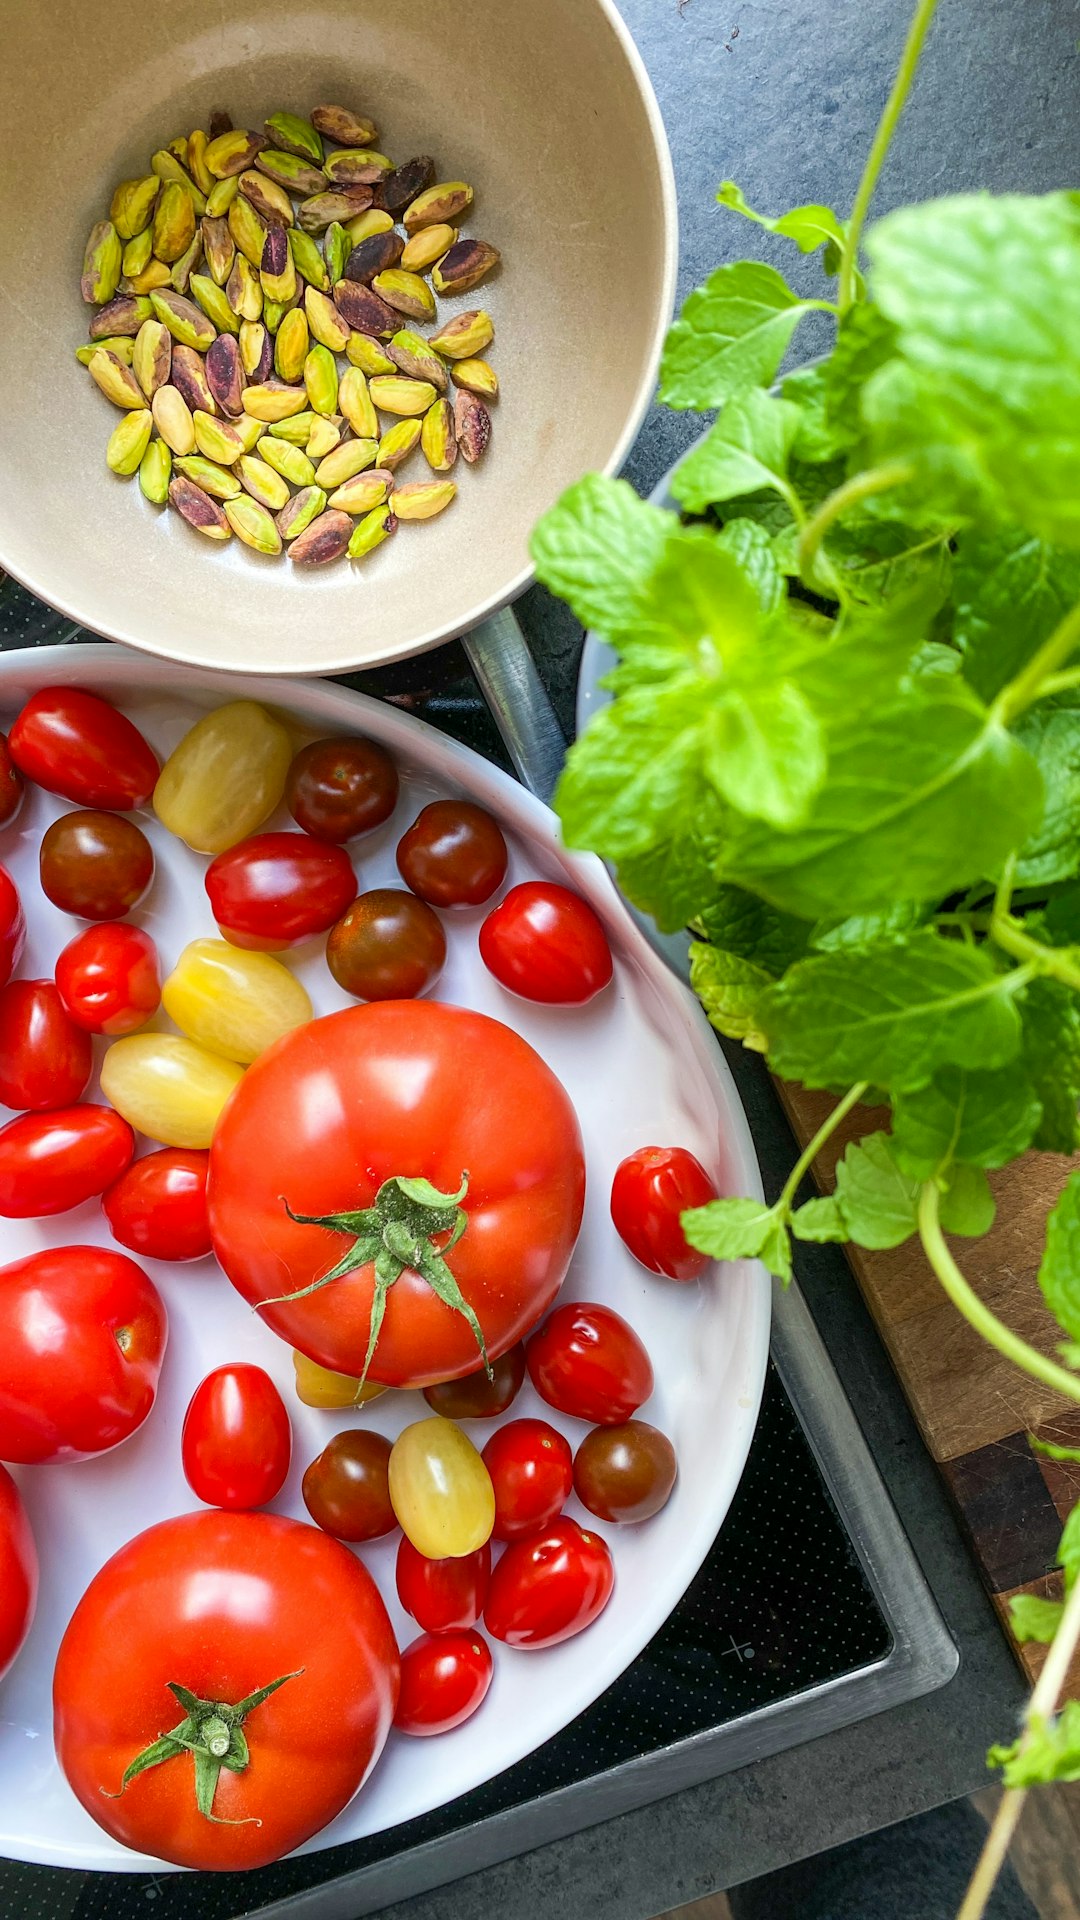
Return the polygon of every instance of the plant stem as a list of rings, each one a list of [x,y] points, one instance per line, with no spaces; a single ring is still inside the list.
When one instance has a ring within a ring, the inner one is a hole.
[[[1029,963],[1036,973],[1048,975],[1075,990],[1080,991],[1080,966],[1068,958],[1069,950],[1047,947],[1024,932],[1019,922],[1007,914],[999,915],[996,908],[991,918],[990,933],[994,943],[1016,959]]]
[[[800,572],[805,579],[808,573],[826,532],[842,513],[863,499],[904,483],[914,475],[914,467],[908,462],[896,461],[854,475],[828,496],[804,526],[799,540],[798,557]]]
[[[875,134],[847,225],[838,281],[838,305],[841,316],[852,306],[855,293],[855,278],[859,243],[869,207],[895,129],[909,94],[925,37],[936,8],[937,0],[918,0],[896,75]]]
[[[802,1180],[821,1149],[846,1116],[866,1092],[869,1082],[863,1081],[852,1086],[826,1118],[795,1163],[776,1203],[777,1209],[787,1212]]]
[[[1080,687],[1080,668],[1074,668],[1046,676],[1040,690],[1040,698],[1044,698]]]
[[[947,1295],[977,1333],[1005,1357],[1031,1376],[1076,1402],[1080,1402],[1080,1378],[1039,1352],[997,1318],[974,1291],[956,1264],[943,1236],[939,1216],[940,1196],[937,1184],[930,1180],[923,1187],[918,1209],[919,1231],[924,1251]]]
[[[1044,696],[1047,681],[1053,682],[1064,662],[1080,643],[1080,601],[1064,616],[1052,633],[1022,670],[998,694],[991,708],[992,718],[1007,726],[1031,705]]]

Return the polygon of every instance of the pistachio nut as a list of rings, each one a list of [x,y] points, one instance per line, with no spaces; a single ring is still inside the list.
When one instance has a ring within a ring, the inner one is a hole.
[[[135,340],[131,364],[140,387],[148,400],[170,379],[173,340],[166,327],[158,320],[150,320],[143,323]]]
[[[282,303],[267,299],[263,303],[263,320],[269,332],[276,335],[282,321],[287,313],[299,304],[300,290],[298,281],[297,289],[290,301]]]
[[[238,193],[239,175],[230,175],[216,182],[207,197],[207,213],[215,217],[226,216],[231,205]]]
[[[227,218],[222,216],[214,217],[207,215],[202,219],[201,228],[205,262],[214,281],[220,286],[225,286],[231,272],[236,252],[235,242],[229,229]]]
[[[264,311],[263,291],[257,271],[242,252],[235,252],[230,273],[224,289],[226,298],[231,309],[241,322],[258,320]]]
[[[152,311],[179,344],[205,352],[216,336],[216,329],[202,310],[186,297],[164,290],[155,290],[150,296]]]
[[[171,270],[165,263],[152,258],[148,264],[139,275],[121,281],[122,292],[138,295],[147,295],[158,289],[171,285]]]
[[[111,300],[96,313],[90,321],[88,330],[91,340],[100,341],[112,335],[126,335],[135,336],[146,319],[152,317],[153,311],[149,297],[120,295]]]
[[[254,455],[243,455],[237,462],[236,471],[243,487],[250,496],[271,512],[278,512],[290,496],[287,481],[268,464]]]
[[[152,251],[152,230],[148,227],[123,246],[121,270],[124,277],[133,278],[141,274],[149,263]]]
[[[409,417],[426,413],[437,398],[436,388],[429,382],[413,380],[401,375],[375,377],[370,383],[370,395],[380,412]]]
[[[147,400],[132,369],[107,349],[99,348],[89,361],[89,371],[97,386],[115,405],[124,409],[145,410]]]
[[[326,138],[346,148],[365,147],[377,136],[377,129],[374,122],[354,114],[349,110],[340,106],[329,105],[316,107],[311,114],[312,125]]]
[[[183,475],[173,476],[168,492],[169,503],[176,508],[188,523],[209,538],[220,541],[228,540],[231,531],[222,508],[200,487]]]
[[[167,499],[172,467],[172,456],[165,442],[158,438],[149,442],[142,457],[138,471],[140,488],[144,496],[154,504],[163,505]]]
[[[289,112],[277,111],[264,121],[264,129],[269,141],[274,148],[310,161],[317,167],[321,166],[323,158],[322,141],[313,123]]]
[[[199,305],[220,333],[237,334],[240,321],[232,308],[225,292],[210,276],[196,273],[191,276],[190,289]]]
[[[260,270],[260,279],[265,299],[287,305],[292,301],[297,292],[297,277],[292,255],[284,228],[273,226],[267,230]]]
[[[268,424],[281,421],[298,413],[307,406],[307,395],[303,387],[270,380],[260,384],[249,385],[244,391],[244,408],[249,415]]]
[[[312,484],[305,487],[288,501],[276,515],[276,524],[283,541],[289,541],[301,534],[316,516],[322,512],[326,504],[326,493],[317,486]]]
[[[82,297],[87,304],[103,306],[112,301],[120,281],[123,248],[119,234],[110,220],[98,222],[91,230],[84,253],[81,287]]]
[[[398,520],[425,520],[434,517],[443,511],[456,498],[457,489],[456,484],[450,481],[411,483],[395,490],[393,496],[393,510]]]
[[[345,350],[349,363],[357,367],[368,376],[393,373],[395,363],[373,338],[362,332],[350,331]]]
[[[153,222],[153,253],[158,259],[170,264],[179,258],[186,251],[195,234],[195,211],[190,193],[186,187],[171,182],[164,185],[156,206]]]
[[[316,424],[322,424],[319,416],[306,409],[291,416],[269,424],[269,434],[275,438],[297,447],[305,448],[313,428]]]
[[[241,441],[245,453],[252,452],[265,432],[265,424],[244,412],[232,418],[231,424]]]
[[[337,221],[332,221],[325,230],[323,248],[326,264],[328,285],[332,288],[343,275],[345,261],[351,248],[348,230]]]
[[[337,411],[338,379],[337,363],[329,348],[316,341],[304,362],[304,380],[309,404],[315,413],[328,414]]]
[[[457,229],[447,224],[438,224],[418,230],[406,243],[399,263],[407,270],[414,272],[424,272],[447,253],[457,240]]]
[[[456,394],[454,404],[454,427],[460,451],[467,463],[474,464],[481,458],[490,443],[492,426],[490,413],[482,400],[476,394],[461,388]]]
[[[201,228],[197,225],[192,241],[183,255],[173,264],[170,276],[170,282],[175,292],[183,294],[188,293],[192,276],[202,263],[203,247]]]
[[[424,416],[422,425],[421,444],[424,455],[432,469],[437,472],[449,472],[457,459],[458,448],[455,432],[455,415],[453,405],[445,398],[436,401]]]
[[[229,207],[227,215],[229,230],[236,247],[256,270],[260,269],[268,230],[266,224],[249,201],[245,197],[238,194]]]
[[[395,268],[378,274],[373,282],[374,291],[397,311],[415,320],[434,320],[436,316],[436,304],[434,296],[423,277]]]
[[[379,468],[395,471],[413,451],[419,443],[422,435],[422,423],[420,418],[401,419],[385,434],[379,443],[376,456],[376,463]]]
[[[341,377],[338,390],[338,404],[353,433],[359,438],[380,438],[380,429],[377,414],[369,393],[366,378],[359,368],[349,366]]]
[[[371,511],[357,523],[350,539],[347,551],[350,559],[361,559],[371,552],[396,530],[397,520],[390,506],[383,504]]]
[[[243,443],[231,424],[202,410],[196,410],[193,415],[196,447],[205,458],[227,467],[232,466],[243,453]]]
[[[473,190],[464,182],[445,182],[430,186],[419,194],[404,211],[403,220],[408,235],[434,224],[451,224],[471,206],[473,199]]]
[[[260,321],[241,321],[239,332],[239,346],[245,375],[255,384],[261,384],[269,377],[273,366],[273,340]]]
[[[374,439],[352,439],[338,445],[322,459],[317,467],[315,476],[317,484],[327,489],[336,488],[355,475],[374,464],[378,445]]]
[[[320,167],[305,159],[279,149],[265,147],[256,157],[255,164],[259,171],[294,195],[312,196],[322,193],[327,187],[327,177]]]
[[[398,314],[370,288],[344,278],[335,285],[333,294],[335,305],[353,331],[388,337],[398,329]]]
[[[175,386],[167,383],[156,390],[151,401],[152,418],[161,438],[175,455],[184,456],[192,453],[196,444],[192,413],[185,398]]]
[[[308,524],[306,530],[294,538],[289,550],[290,558],[298,564],[315,566],[329,563],[342,557],[346,551],[353,531],[353,523],[348,515],[337,511],[325,510]]]
[[[150,411],[145,408],[126,412],[110,436],[106,450],[107,465],[116,474],[129,478],[137,471],[149,442],[153,423]]]
[[[374,235],[391,231],[394,224],[392,217],[385,210],[372,207],[355,215],[345,223],[345,232],[347,237],[346,258],[350,247],[358,245],[364,240]]]
[[[151,170],[164,185],[173,184],[183,187],[189,194],[195,215],[201,216],[206,210],[205,197],[177,157],[168,148],[162,148],[151,157]]]
[[[75,357],[80,364],[87,366],[95,353],[102,349],[112,352],[125,366],[133,365],[134,341],[128,336],[114,335],[91,341],[75,349]]]
[[[217,180],[230,176],[238,176],[253,165],[257,155],[266,144],[263,137],[248,131],[232,128],[210,139],[203,157],[207,171]]]
[[[208,494],[217,499],[226,500],[237,497],[242,491],[239,480],[223,466],[200,455],[194,454],[177,458],[175,463],[178,471],[199,486]]]
[[[147,176],[123,180],[114,192],[110,208],[110,218],[120,239],[128,241],[149,228],[161,183],[157,175],[153,173]]]
[[[207,380],[217,406],[224,414],[234,416],[243,411],[243,393],[245,378],[237,340],[231,334],[223,333],[212,344],[206,356],[205,366]]]
[[[393,474],[389,471],[374,468],[353,476],[330,494],[328,503],[331,508],[354,515],[364,514],[385,502],[393,483]]]
[[[382,181],[390,174],[393,166],[387,156],[367,148],[352,148],[338,150],[324,162],[324,170],[332,186],[373,185]]]
[[[280,325],[274,343],[274,367],[279,378],[289,384],[296,384],[301,380],[309,345],[309,330],[305,312],[299,308],[295,308],[286,314]]]
[[[346,261],[343,277],[355,282],[370,284],[378,274],[397,265],[403,252],[404,242],[394,229],[371,233],[353,247]]]
[[[298,275],[312,288],[324,293],[329,285],[329,277],[326,265],[315,241],[298,227],[293,226],[287,229],[288,242]]]
[[[438,294],[445,295],[461,294],[472,290],[500,263],[500,251],[488,243],[477,239],[467,238],[456,242],[432,269],[432,284]]]
[[[257,444],[257,451],[262,461],[284,480],[299,488],[314,484],[315,470],[313,463],[300,448],[265,433]]]
[[[207,133],[202,129],[196,129],[188,137],[187,167],[200,191],[205,195],[209,195],[215,183],[214,178],[205,164],[205,154],[209,142]]]
[[[297,222],[302,229],[310,234],[322,232],[332,223],[345,224],[368,209],[371,203],[372,189],[366,186],[323,191],[302,200],[297,210]]]
[[[267,225],[279,225],[289,228],[293,222],[293,212],[292,201],[284,188],[255,169],[248,169],[238,177],[238,191],[254,208]]]
[[[180,393],[192,411],[198,408],[212,414],[217,408],[207,379],[203,357],[199,352],[186,346],[173,343],[170,382]]]
[[[472,392],[486,400],[497,400],[499,389],[498,378],[493,368],[481,357],[452,363],[450,370],[451,378],[455,387]]]
[[[186,135],[178,135],[168,142],[166,150],[174,156],[182,166],[186,168],[188,164],[188,140]]]
[[[395,368],[410,378],[428,381],[441,395],[447,391],[448,381],[445,363],[432,351],[423,337],[410,329],[400,329],[388,344],[387,352],[392,361],[391,372]]]
[[[307,323],[314,338],[333,353],[341,353],[345,348],[351,331],[331,299],[310,284],[305,288],[304,307]]]
[[[209,139],[212,141],[233,128],[233,122],[228,111],[219,107],[211,109],[208,119],[208,127]]]
[[[484,352],[494,339],[495,331],[490,315],[482,310],[472,310],[455,316],[429,338],[428,344],[448,360],[471,359]]]
[[[429,156],[420,154],[388,173],[380,187],[376,202],[398,219],[435,180],[436,169],[434,160]]]
[[[313,414],[311,428],[304,444],[308,457],[314,462],[322,459],[336,448],[341,443],[341,429],[340,416],[324,417]]]

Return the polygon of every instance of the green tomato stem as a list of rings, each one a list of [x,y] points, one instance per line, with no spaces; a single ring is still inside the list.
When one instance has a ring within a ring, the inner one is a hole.
[[[937,0],[919,0],[908,33],[898,68],[871,146],[849,218],[840,264],[837,301],[841,316],[853,305],[859,244],[868,211],[894,132],[910,91],[925,37],[936,10]]]
[[[910,462],[896,461],[854,475],[828,496],[803,527],[798,544],[798,560],[801,575],[806,578],[826,532],[842,513],[863,499],[903,484],[914,476],[915,469]]]
[[[822,1148],[846,1116],[867,1091],[870,1082],[864,1081],[852,1086],[822,1123],[794,1165],[776,1204],[777,1211],[786,1215],[802,1180]]]
[[[991,708],[991,717],[1002,725],[1009,725],[1030,706],[1051,692],[1061,690],[1060,684],[1055,685],[1064,662],[1080,643],[1080,601],[1066,613],[1048,638],[1023,668],[998,694]],[[1068,684],[1077,684],[1068,676],[1064,676]]]

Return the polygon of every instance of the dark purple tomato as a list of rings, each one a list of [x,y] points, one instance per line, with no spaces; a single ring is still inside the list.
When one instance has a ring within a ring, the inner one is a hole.
[[[154,856],[148,840],[136,823],[110,812],[85,810],[64,814],[47,829],[40,847],[40,875],[43,892],[61,910],[96,922],[122,919],[144,896],[154,875]]]
[[[339,844],[379,826],[392,815],[398,796],[398,773],[390,756],[378,745],[362,739],[330,739],[313,742],[301,750],[293,761],[286,780],[285,799],[288,810],[304,832],[319,840]]]
[[[451,1420],[495,1418],[509,1408],[523,1383],[526,1367],[524,1344],[520,1342],[491,1363],[491,1378],[483,1368],[471,1374],[424,1388],[424,1397],[435,1412]]]
[[[446,940],[442,925],[430,906],[404,890],[387,888],[361,894],[332,929],[327,942],[327,961],[332,975],[344,990],[365,1001],[416,998],[432,986],[439,976],[446,961]]]
[[[600,1426],[585,1436],[575,1455],[573,1473],[574,1489],[585,1508],[605,1521],[630,1523],[646,1520],[666,1504],[675,1483],[677,1471],[675,1451],[669,1439],[657,1429],[642,1421],[631,1420],[620,1426]]]
[[[342,1541],[359,1542],[375,1539],[393,1531],[399,1525],[390,1501],[388,1471],[392,1443],[381,1434],[365,1429],[348,1429],[333,1437],[303,1474],[302,1496],[313,1521],[323,1530]]]
[[[446,799],[428,804],[409,828],[397,847],[397,865],[402,877],[413,892],[433,906],[444,908],[481,905],[495,893],[506,875],[508,860],[506,843],[497,822],[488,812],[471,802]]]

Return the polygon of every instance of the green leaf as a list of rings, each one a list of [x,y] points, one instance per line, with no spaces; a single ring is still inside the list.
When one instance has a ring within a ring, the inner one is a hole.
[[[1005,1787],[1017,1789],[1058,1781],[1070,1781],[1080,1778],[1080,1702],[1066,1702],[1056,1719],[1048,1721],[1037,1715],[1029,1715],[1026,1734],[1008,1746],[998,1745],[990,1749],[987,1758],[988,1765],[1002,1768]]]
[[[984,1068],[1004,1066],[1017,1052],[1022,1034],[1012,975],[997,973],[986,953],[928,931],[880,948],[813,956],[796,964],[782,980],[762,995],[756,1011],[767,1038],[770,1063],[776,1072],[811,1087],[847,1086],[862,1079],[889,1086],[897,1091],[924,1086],[941,1067],[951,1064]]]
[[[798,406],[799,418],[791,450],[792,457],[803,462],[818,463],[832,460],[847,446],[844,437],[836,431],[829,418],[827,407],[827,384],[825,367],[821,362],[795,369],[783,378],[781,389],[783,400]]]
[[[727,404],[712,429],[679,466],[671,482],[672,494],[688,512],[703,512],[708,506],[763,489],[772,489],[784,493],[787,488],[787,463],[799,421],[799,409],[756,388]]]
[[[1044,886],[1072,877],[1080,868],[1080,695],[1073,691],[1029,709],[1016,727],[1016,735],[1038,764],[1046,799],[1041,820],[1022,847],[1014,875],[1017,886]]]
[[[950,1173],[940,1201],[940,1219],[942,1228],[947,1232],[967,1237],[979,1237],[989,1231],[996,1213],[996,1205],[985,1174],[980,1168],[955,1164]]]
[[[707,909],[699,917],[699,928],[714,945],[747,959],[777,978],[806,953],[809,930],[805,922],[781,913],[756,897],[732,886],[718,886]]]
[[[698,681],[676,682],[661,690],[651,687],[625,694],[595,716],[584,735],[572,746],[554,798],[567,846],[591,848],[616,861],[645,852],[656,840],[671,836],[693,818],[705,790],[702,769],[706,715]]]
[[[1051,897],[1042,913],[1042,934],[1048,943],[1054,946],[1080,946],[1080,886],[1074,885]]]
[[[782,681],[736,691],[715,711],[705,748],[705,772],[724,799],[744,814],[760,818],[779,828],[798,826],[805,819],[807,810],[825,775],[826,759],[821,727],[804,697],[793,683]]]
[[[627,482],[591,474],[566,490],[535,527],[529,546],[540,581],[566,601],[582,624],[612,636],[668,628],[651,590],[651,575],[679,527],[676,518],[640,500]]]
[[[777,564],[766,529],[750,519],[728,520],[716,536],[717,545],[732,555],[741,572],[755,592],[762,612],[767,615],[776,611],[784,597],[783,577]]]
[[[840,1217],[850,1238],[867,1249],[887,1249],[899,1245],[916,1233],[919,1183],[909,1178],[898,1166],[889,1135],[879,1131],[849,1145],[836,1170],[836,1200]]]
[[[840,321],[835,348],[824,364],[827,415],[833,432],[842,446],[853,446],[862,435],[861,398],[866,382],[873,373],[892,358],[896,350],[896,330],[876,306],[859,302]]]
[[[1039,1284],[1048,1307],[1060,1325],[1073,1340],[1080,1339],[1080,1173],[1074,1173],[1070,1177],[1048,1218],[1044,1251],[1038,1274]]]
[[[739,1040],[754,1050],[763,1051],[764,1042],[759,1025],[758,1007],[763,993],[772,983],[773,975],[736,954],[695,941],[690,948],[691,986],[701,1001],[710,1023],[727,1037]]]
[[[738,554],[715,534],[699,529],[675,534],[649,580],[658,622],[661,614],[673,639],[667,643],[666,661],[670,669],[699,672],[721,662],[727,667],[755,646],[763,625],[756,581],[745,574]],[[623,636],[619,647],[639,679],[643,662],[641,638]],[[627,675],[616,673],[612,681],[621,688]]]
[[[1068,1154],[1080,1147],[1080,1126],[1077,1115],[1080,1092],[1080,1010],[1075,993],[1053,979],[1034,980],[1026,989],[1021,1003],[1022,1033],[1019,1067],[1031,1084],[1043,1107],[1042,1121],[1032,1143],[1036,1148]]]
[[[916,930],[929,917],[926,907],[910,902],[900,902],[878,912],[848,916],[839,920],[821,920],[813,927],[810,943],[814,949],[827,952],[856,951],[898,938]]]
[[[713,870],[719,843],[720,828],[709,807],[718,804],[705,799],[685,832],[659,841],[642,853],[622,858],[618,864],[619,887],[637,908],[652,915],[661,931],[669,934],[685,927],[714,899],[717,885]]]
[[[986,1168],[1003,1167],[1032,1143],[1043,1109],[1031,1086],[1013,1065],[993,1073],[947,1066],[927,1087],[898,1094],[893,1103],[893,1131],[898,1159],[909,1174],[926,1180],[954,1161]]]
[[[920,601],[931,614],[948,599],[951,579],[951,556],[946,536],[936,529],[913,528],[902,521],[868,518],[843,520],[830,529],[825,544],[828,560],[850,596],[872,607],[899,597],[919,595]]]
[[[776,271],[756,261],[718,267],[688,298],[667,339],[662,360],[659,398],[672,409],[708,409],[721,406],[736,394],[751,387],[770,385],[802,315],[827,303],[799,299]]]
[[[752,1199],[735,1198],[716,1200],[703,1207],[684,1212],[679,1219],[686,1237],[693,1247],[715,1259],[760,1258],[775,1276],[787,1283],[792,1271],[789,1239],[787,1229],[773,1208]]]
[[[790,1223],[793,1234],[801,1241],[818,1243],[845,1242],[850,1237],[835,1196],[814,1198],[805,1203],[792,1214]]]
[[[1080,1574],[1080,1504],[1071,1510],[1067,1518],[1058,1547],[1057,1561],[1064,1571],[1066,1593],[1070,1592]]]
[[[793,239],[805,255],[828,243],[842,249],[845,238],[844,229],[833,209],[823,205],[809,204],[794,208],[777,217],[769,217],[756,212],[748,206],[740,188],[732,181],[723,181],[717,195],[718,202],[776,234]]]
[[[1002,531],[975,526],[961,533],[954,559],[955,639],[963,651],[965,676],[983,698],[990,700],[1036,651],[1080,596],[1080,556],[1045,544],[1021,527],[1010,527]]]
[[[1032,1642],[1047,1644],[1053,1639],[1060,1624],[1064,1609],[1061,1602],[1030,1594],[1020,1594],[1011,1599],[1009,1607],[1011,1629],[1014,1639],[1021,1644]]]

